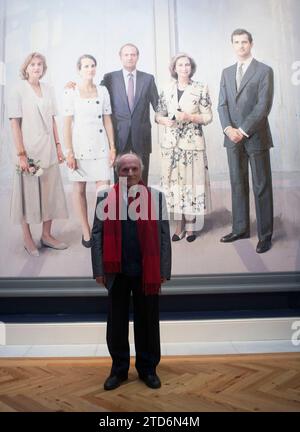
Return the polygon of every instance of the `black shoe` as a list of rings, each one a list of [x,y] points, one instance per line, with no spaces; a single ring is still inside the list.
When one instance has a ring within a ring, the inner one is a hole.
[[[193,242],[196,238],[196,235],[195,234],[191,234],[191,235],[186,236],[186,240],[189,242]]]
[[[91,248],[92,244],[92,240],[90,238],[88,241],[84,240],[84,238],[82,235],[82,240],[81,242],[83,246],[87,248]]]
[[[263,253],[268,251],[271,247],[271,240],[269,239],[265,240],[259,240],[259,241],[256,248],[256,252],[259,253]]]
[[[104,384],[104,389],[107,390],[111,390],[115,389],[120,386],[120,384],[128,379],[128,377],[119,377],[116,375],[110,375],[106,380]]]
[[[233,233],[229,233],[228,235],[223,236],[220,240],[221,242],[226,243],[233,242],[237,240],[249,238],[250,236],[249,232],[244,232],[246,233],[237,234]]]
[[[149,387],[153,389],[157,389],[161,387],[161,382],[159,377],[155,374],[150,374],[146,375],[139,375],[139,378]]]

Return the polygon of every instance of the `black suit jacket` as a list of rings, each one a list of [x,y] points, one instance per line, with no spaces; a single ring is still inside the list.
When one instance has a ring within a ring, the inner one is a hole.
[[[133,112],[130,112],[122,70],[105,74],[102,83],[107,88],[110,95],[112,110],[112,117],[116,142],[117,152],[121,153],[125,148],[130,134],[133,149],[139,154],[148,154],[152,152],[151,137],[150,103],[155,111],[157,107],[158,101],[158,93],[154,78],[153,76],[145,72],[137,71],[135,96]]]
[[[171,276],[171,264],[172,260],[171,253],[171,248],[169,224],[169,220],[165,198],[163,193],[153,188],[150,188],[155,205],[157,217],[158,234],[160,251],[160,267],[161,276],[169,280]],[[103,263],[103,221],[97,217],[97,211],[95,211],[94,221],[92,231],[92,246],[91,251],[93,274],[94,279],[98,276],[104,276]],[[109,189],[100,191],[97,199],[96,210],[98,205],[107,195]],[[107,289],[111,288],[115,278],[115,275],[106,275],[107,283]]]

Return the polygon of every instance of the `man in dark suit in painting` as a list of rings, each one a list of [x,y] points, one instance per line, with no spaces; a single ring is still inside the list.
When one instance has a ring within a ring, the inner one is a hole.
[[[256,253],[264,253],[270,249],[273,230],[273,203],[272,184],[269,149],[273,146],[271,133],[268,121],[268,116],[272,107],[273,97],[273,72],[271,68],[253,58],[251,52],[253,44],[252,35],[244,29],[237,29],[232,34],[231,39],[237,58],[237,63],[223,70],[220,89],[218,110],[221,123],[225,136],[224,145],[227,149],[232,197],[232,232],[222,237],[221,242],[226,243],[250,237],[249,208],[249,186],[248,165],[250,161],[256,210],[257,228],[259,241],[256,249]]]
[[[148,181],[149,163],[150,154],[152,149],[151,138],[150,103],[155,111],[157,107],[158,99],[158,94],[153,75],[135,69],[139,58],[139,49],[134,45],[129,43],[121,47],[119,54],[123,68],[121,70],[108,73],[104,75],[102,84],[106,86],[110,95],[117,154],[127,153],[131,151],[137,153],[142,159],[144,167],[143,174],[143,180],[146,185]]]

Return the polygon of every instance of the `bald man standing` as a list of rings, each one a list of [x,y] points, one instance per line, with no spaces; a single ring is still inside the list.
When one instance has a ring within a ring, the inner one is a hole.
[[[115,167],[119,180],[111,189],[102,191],[98,196],[92,235],[92,256],[93,276],[97,283],[105,286],[108,290],[107,344],[112,360],[111,372],[104,384],[104,390],[112,390],[120,386],[123,381],[127,380],[130,363],[130,354],[128,337],[129,325],[129,305],[132,292],[133,304],[134,335],[136,354],[135,366],[140,379],[150,388],[156,389],[161,386],[161,382],[155,370],[160,360],[159,301],[160,286],[171,277],[171,249],[168,214],[163,193],[152,188],[148,188],[141,180],[143,166],[141,158],[135,154],[131,153],[118,156],[115,163]]]

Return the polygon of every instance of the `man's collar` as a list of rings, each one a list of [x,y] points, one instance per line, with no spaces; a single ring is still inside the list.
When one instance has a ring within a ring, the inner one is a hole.
[[[249,66],[253,59],[253,56],[250,57],[245,60],[242,60],[241,62],[239,59],[237,63],[239,67],[240,64],[243,64],[245,68],[246,65],[246,67]]]
[[[131,73],[134,77],[136,77],[137,71],[137,69],[136,69],[131,72],[127,70],[124,68],[122,70],[124,77],[129,77],[127,76]]]

